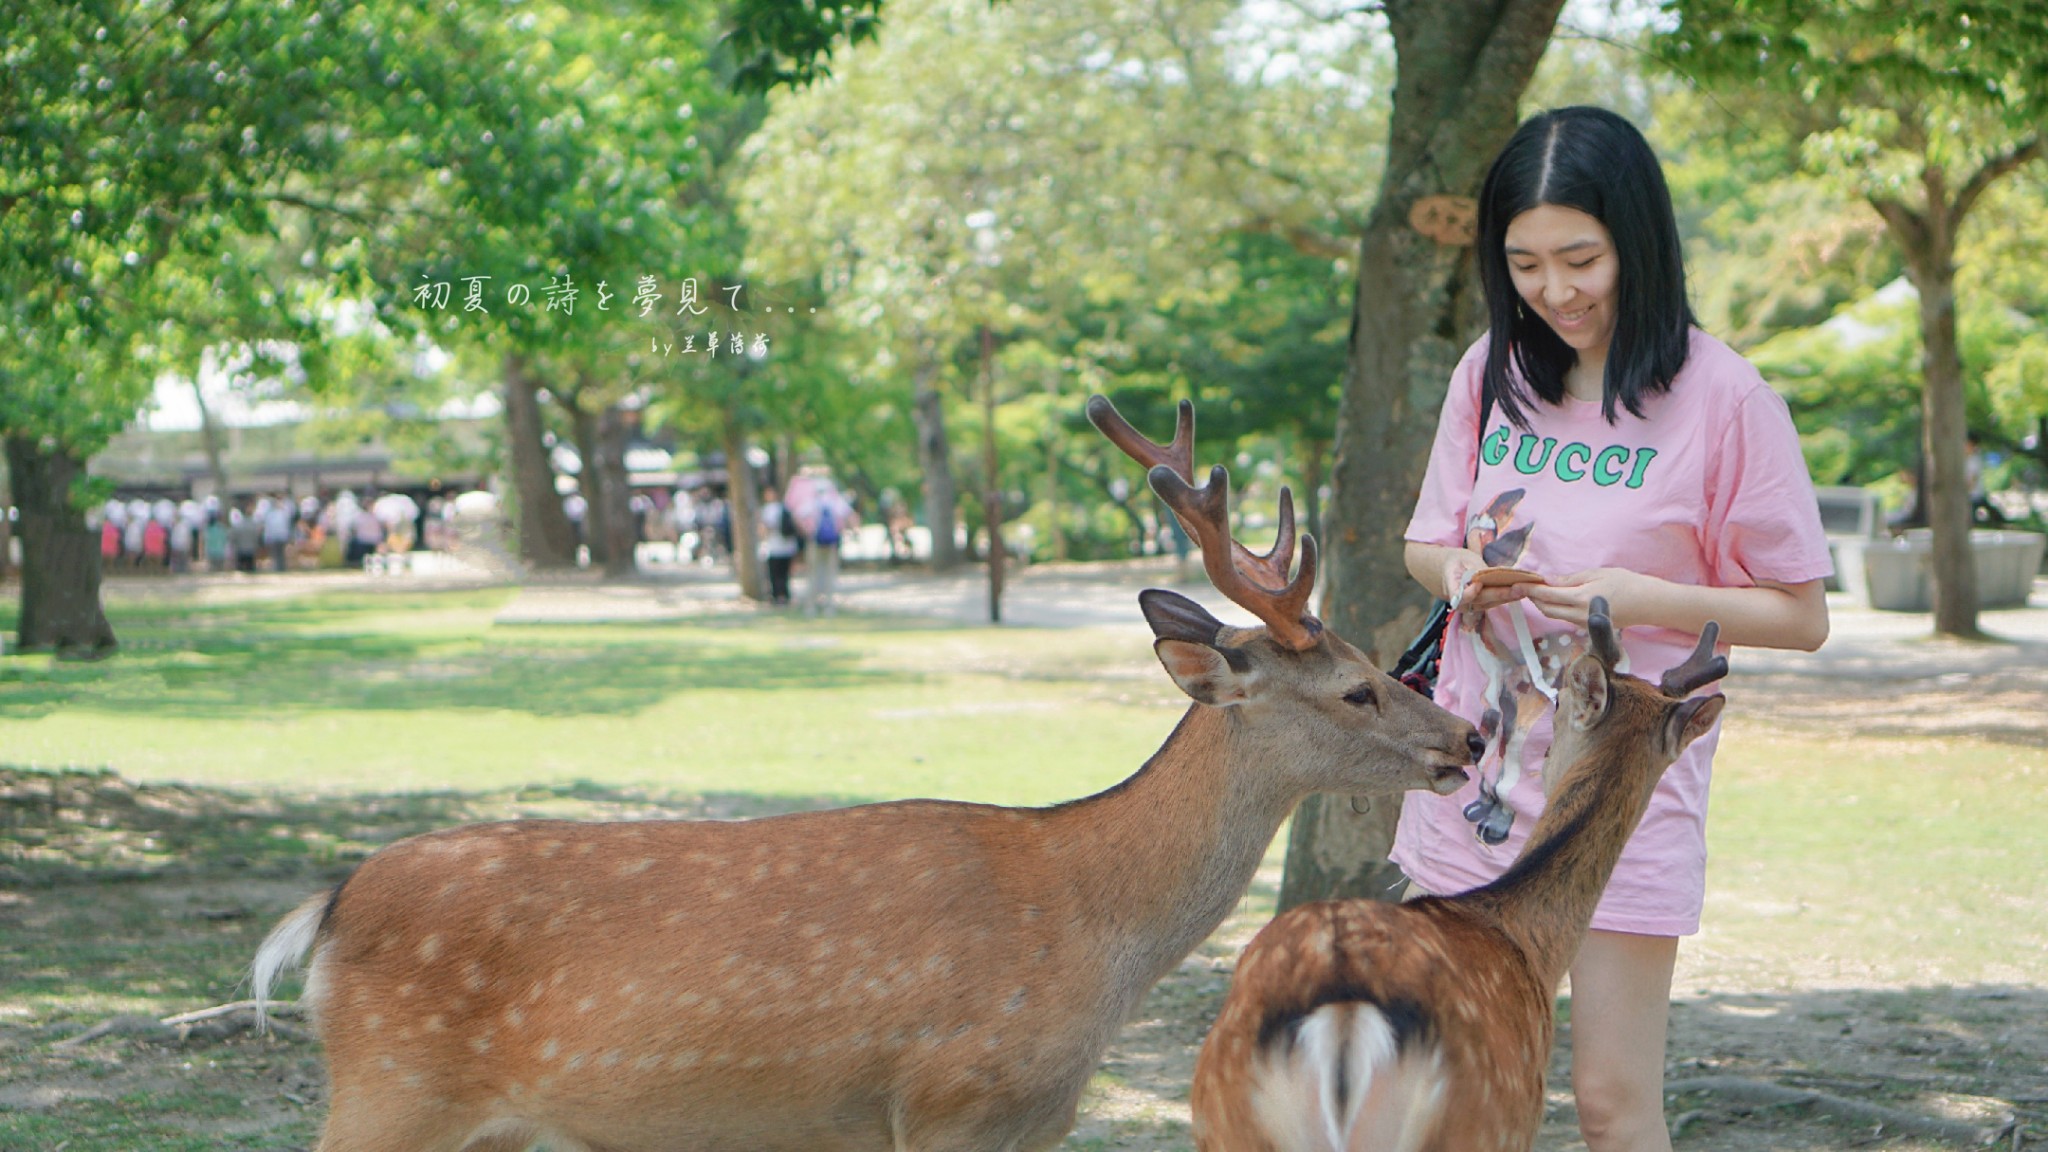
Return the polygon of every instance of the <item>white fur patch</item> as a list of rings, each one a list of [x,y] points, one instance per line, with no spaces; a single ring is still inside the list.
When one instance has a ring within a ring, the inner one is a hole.
[[[1442,1109],[1445,1091],[1441,1050],[1433,1045],[1400,1049],[1388,1020],[1372,1004],[1348,1003],[1323,1006],[1300,1023],[1291,1051],[1276,1044],[1256,1056],[1250,1092],[1253,1110],[1261,1129],[1279,1152],[1415,1152],[1426,1144]]]

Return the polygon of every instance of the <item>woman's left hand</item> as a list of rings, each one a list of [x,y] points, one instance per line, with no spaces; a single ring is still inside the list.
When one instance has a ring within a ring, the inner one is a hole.
[[[1592,600],[1599,596],[1607,599],[1611,621],[1617,629],[1641,622],[1641,611],[1665,581],[1626,569],[1609,567],[1583,571],[1539,585],[1526,585],[1526,599],[1546,616],[1581,628],[1585,628]]]

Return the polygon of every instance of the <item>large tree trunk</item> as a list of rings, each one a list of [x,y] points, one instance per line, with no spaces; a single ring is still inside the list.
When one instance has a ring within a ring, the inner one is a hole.
[[[632,576],[636,570],[637,523],[631,506],[632,494],[625,459],[629,434],[629,428],[624,409],[618,404],[609,404],[598,414],[596,442],[599,451],[594,464],[586,463],[585,472],[599,477],[598,491],[603,499],[593,501],[593,513],[600,502],[604,508],[603,516],[593,521],[593,541],[602,536],[604,551],[603,570],[607,579]]]
[[[1330,441],[1314,436],[1303,436],[1297,441],[1301,455],[1302,519],[1304,530],[1316,536],[1320,543],[1324,538],[1324,514],[1321,492],[1326,480],[1326,469],[1330,448]]]
[[[931,537],[931,564],[936,571],[949,572],[960,564],[960,556],[955,541],[957,517],[957,489],[951,466],[950,450],[945,427],[942,396],[934,384],[937,374],[937,366],[926,360],[916,370],[913,415],[917,431],[919,459],[923,474],[923,490],[926,518]]]
[[[229,497],[228,481],[224,463],[224,453],[219,426],[206,402],[202,384],[196,379],[193,384],[195,402],[200,415],[202,447],[207,460],[209,476],[214,487],[214,494],[225,504]]]
[[[728,402],[723,411],[723,444],[727,462],[728,484],[727,503],[732,529],[732,557],[736,579],[743,596],[758,600],[766,599],[765,573],[759,557],[758,530],[760,499],[754,483],[753,469],[746,459],[746,436],[739,412],[739,403],[736,399]]]
[[[602,451],[598,414],[584,404],[581,389],[574,395],[556,394],[555,400],[569,415],[580,464],[578,491],[585,501],[583,543],[589,548],[591,564],[609,571],[608,534],[607,518],[609,513],[605,482],[607,478],[601,465]]]
[[[1904,255],[1909,277],[1916,289],[1923,346],[1922,446],[1915,512],[1933,531],[1931,566],[1934,588],[1934,628],[1937,633],[1966,637],[1978,636],[1978,595],[1971,544],[1972,514],[1965,468],[1967,445],[1966,408],[1956,324],[1954,251],[1956,234],[1968,205],[1951,204],[1940,168],[1931,166],[1923,174],[1926,210],[1914,211],[1895,200],[1879,197],[1871,201]]]
[[[1934,628],[1937,633],[1966,637],[1978,636],[1978,593],[1971,541],[1972,513],[1965,467],[1967,448],[1966,408],[1956,325],[1953,263],[1939,256],[1918,285],[1924,350],[1923,424],[1927,465],[1925,509],[1933,537]]]
[[[505,393],[509,465],[516,502],[520,557],[537,568],[563,568],[575,566],[576,535],[564,512],[543,438],[537,384],[527,373],[524,357],[509,352],[504,359]]]
[[[1404,570],[1402,534],[1416,498],[1437,416],[1456,360],[1483,327],[1484,305],[1469,244],[1438,243],[1409,225],[1415,202],[1429,196],[1476,197],[1488,166],[1515,127],[1519,101],[1552,33],[1562,0],[1388,0],[1385,6],[1396,48],[1397,72],[1386,167],[1361,246],[1349,356],[1340,407],[1323,613],[1330,626],[1383,664],[1404,649],[1428,613],[1429,597]],[[1400,872],[1386,860],[1399,805],[1390,801],[1348,803],[1344,797],[1317,796],[1306,802],[1293,821],[1280,907],[1331,897],[1399,898]]]
[[[86,463],[64,448],[33,437],[10,435],[5,439],[11,490],[19,510],[23,557],[18,637],[22,650],[55,652],[62,658],[97,658],[114,652],[118,642],[101,606],[101,561],[98,535],[89,529],[75,499],[77,482],[83,477]]]

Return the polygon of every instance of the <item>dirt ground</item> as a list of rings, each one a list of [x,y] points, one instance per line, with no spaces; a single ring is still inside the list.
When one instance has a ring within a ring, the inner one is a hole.
[[[106,776],[70,778],[60,787],[0,770],[0,835],[73,852],[78,870],[26,873],[0,858],[0,976],[53,999],[64,993],[61,968],[96,971],[105,983],[137,969],[154,996],[177,990],[168,968],[187,963],[210,974],[247,956],[275,918],[379,843],[424,827],[511,814],[726,817],[761,814],[760,802],[738,797],[659,802],[627,794],[510,793],[499,797],[413,798],[342,814],[311,798],[246,797],[177,787],[140,787]],[[1921,1150],[1994,1142],[1999,1150],[2048,1145],[2048,986],[1937,986],[1760,986],[1737,959],[1682,948],[1666,1069],[1676,1148],[1690,1152],[1871,1148]],[[317,1043],[294,1026],[269,1039],[252,1036],[240,1015],[168,1028],[109,994],[97,1035],[77,1018],[52,1021],[32,1008],[0,1013],[0,1152],[310,1147],[325,1106]],[[1747,660],[1731,685],[1751,709],[1744,722],[1841,735],[1878,728],[1921,735],[1969,733],[2036,749],[2048,746],[2048,618],[2048,614],[2040,610],[1986,618],[2014,642],[1960,647],[1916,639],[1925,617],[1856,619],[1823,656]],[[1236,955],[1262,923],[1280,876],[1268,868],[1234,917],[1151,993],[1109,1053],[1065,1149],[1188,1149],[1187,1085],[1199,1044],[1222,999]],[[1536,1147],[1546,1152],[1581,1149],[1570,1090],[1568,1019],[1552,1067],[1549,1117]],[[258,842],[280,826],[307,834],[282,856]],[[188,1001],[210,1004],[219,991],[195,980]],[[58,938],[99,942],[55,952],[37,943]],[[1951,1122],[1946,1137],[1917,1130],[1911,1120]],[[66,1116],[95,1134],[73,1140]]]

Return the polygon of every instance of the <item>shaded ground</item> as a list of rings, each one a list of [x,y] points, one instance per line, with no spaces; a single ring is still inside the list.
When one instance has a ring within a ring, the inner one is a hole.
[[[310,1148],[325,1104],[318,1045],[300,1033],[257,1039],[234,1017],[176,1029],[152,1023],[168,1004],[196,1009],[225,999],[260,938],[279,915],[381,844],[423,828],[501,816],[749,816],[792,806],[745,796],[662,796],[588,786],[384,798],[254,795],[176,786],[138,786],[107,775],[0,772],[0,1150]],[[1826,957],[1776,957],[1769,980],[1739,956],[1682,948],[1666,1078],[1677,1085],[1738,1078],[2002,1130],[1999,1148],[2048,1145],[2048,988],[2036,983],[1927,987],[1873,983],[1841,988]],[[2007,643],[1966,646],[1918,639],[1926,617],[1885,617],[1837,605],[1837,636],[1819,656],[1753,654],[1730,685],[1750,726],[1834,737],[1967,735],[2030,750],[2048,747],[2048,610],[1985,614]],[[1279,871],[1268,866],[1235,916],[1150,995],[1111,1051],[1065,1149],[1187,1149],[1186,1087],[1198,1044],[1222,999],[1237,952],[1270,914]],[[1832,1115],[1825,1102],[1759,1103],[1716,1090],[1676,1092],[1668,1102],[1680,1150],[1744,1152],[1861,1147],[1915,1150],[1955,1146]],[[529,589],[506,612],[529,619],[646,619],[734,612],[714,581],[680,579],[621,589],[564,584]],[[1035,627],[1108,626],[1142,632],[1130,593],[1164,571],[1033,571],[1013,596],[1010,618]],[[975,613],[973,584],[854,579],[849,609]],[[1568,1019],[1552,1074],[1552,1113],[1538,1147],[1550,1152],[1580,1148],[1568,1087]],[[120,1026],[94,1038],[87,1031],[112,1020]]]

